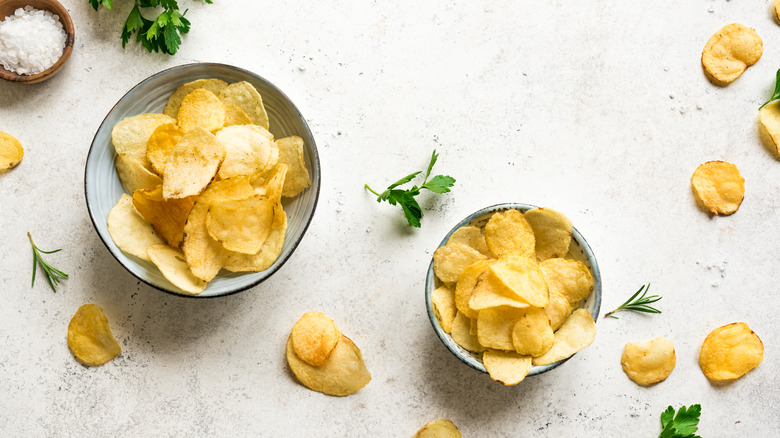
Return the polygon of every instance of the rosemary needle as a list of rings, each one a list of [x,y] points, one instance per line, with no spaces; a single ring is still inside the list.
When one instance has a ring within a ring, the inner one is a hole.
[[[612,311],[605,314],[605,318],[610,317],[617,319],[619,319],[612,314],[622,310],[629,310],[639,312],[656,314],[661,313],[661,311],[649,305],[661,300],[662,297],[658,295],[652,295],[648,296],[646,295],[649,290],[650,284],[646,285],[644,285],[624,303]]]
[[[33,252],[33,265],[32,282],[31,286],[34,286],[38,264],[39,266],[39,263],[51,288],[56,293],[55,285],[59,284],[62,279],[67,279],[69,275],[53,267],[44,261],[41,254],[53,254],[62,250],[58,249],[50,251],[46,251],[40,250],[35,244],[29,231],[28,236],[32,246]]]

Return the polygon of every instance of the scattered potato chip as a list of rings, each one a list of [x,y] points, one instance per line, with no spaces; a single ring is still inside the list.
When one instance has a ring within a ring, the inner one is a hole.
[[[764,346],[757,334],[753,332],[745,322],[727,324],[714,330],[706,338],[701,347],[699,358],[699,363],[702,371],[708,379],[715,381],[723,381],[736,379],[744,375],[756,367],[762,362],[764,353]]]
[[[178,199],[163,199],[161,185],[149,190],[138,190],[133,193],[133,204],[136,209],[152,227],[157,235],[161,237],[168,245],[177,248],[182,244],[184,227],[194,202],[194,198],[190,197]]]
[[[184,84],[178,87],[170,97],[163,113],[173,118],[177,117],[182,100],[193,91],[196,89],[204,89],[209,91],[216,95],[219,95],[221,91],[227,88],[228,84],[224,81],[212,78],[213,79],[201,79]]]
[[[411,438],[462,438],[462,435],[456,425],[449,420],[445,419],[437,419],[439,420],[431,421],[424,426]]]
[[[457,310],[455,306],[455,300],[453,291],[445,286],[441,286],[434,291],[432,297],[432,302],[435,315],[440,322],[441,326],[445,333],[451,333],[453,323]]]
[[[543,307],[548,304],[548,288],[542,271],[536,261],[527,257],[515,254],[509,254],[501,257],[488,267],[488,276],[493,282],[512,294],[515,298],[532,306]]]
[[[324,364],[330,356],[340,339],[341,335],[335,322],[330,318],[321,312],[307,312],[296,322],[292,329],[290,337],[295,354],[302,360],[308,364],[314,366],[320,366]]]
[[[151,189],[162,184],[162,179],[145,167],[139,161],[124,154],[118,154],[115,165],[119,179],[125,189],[131,194],[138,190]]]
[[[276,142],[279,149],[279,162],[288,165],[288,170],[282,193],[282,197],[293,197],[312,185],[304,158],[303,139],[297,136],[293,136],[280,139]]]
[[[126,118],[115,125],[112,130],[112,142],[118,155],[123,154],[137,161],[144,166],[148,165],[147,152],[147,144],[149,139],[158,126],[169,123],[176,123],[176,120],[163,114],[145,113]]]
[[[545,281],[549,289],[557,292],[567,298],[571,304],[576,303],[590,295],[594,285],[594,281],[589,269],[581,262],[567,259],[556,258],[552,259],[548,259],[540,263],[540,267]]]
[[[454,342],[466,350],[476,353],[484,351],[485,349],[479,342],[477,338],[477,334],[471,332],[472,320],[460,312],[457,312],[452,326],[451,337]]]
[[[465,245],[456,243],[452,245],[446,245],[437,249],[433,255],[434,273],[442,282],[449,283],[456,281],[458,277],[467,267],[480,260],[486,259],[486,256],[475,249]]]
[[[505,211],[494,213],[484,228],[485,237],[487,246],[492,253],[497,257],[514,253],[532,258],[535,258],[535,237],[531,226],[520,211],[514,209],[510,209]]]
[[[231,84],[217,95],[223,103],[227,105],[233,105],[241,109],[255,124],[269,130],[269,123],[267,114],[262,102],[262,98],[255,88],[249,82],[243,81]]]
[[[279,155],[273,142],[263,134],[264,129],[254,125],[237,125],[223,128],[216,133],[216,138],[225,148],[226,156],[219,170],[219,176],[223,179],[235,176],[248,175],[253,175],[267,171],[276,165]]]
[[[24,150],[20,142],[11,135],[4,132],[0,132],[0,170],[10,169],[16,167],[21,161],[24,154]]]
[[[591,344],[595,338],[596,332],[596,328],[595,323],[588,311],[582,308],[574,311],[558,330],[555,333],[555,339],[552,347],[548,352],[541,356],[533,358],[533,365],[539,366],[551,364],[567,358]]]
[[[252,125],[253,121],[249,117],[242,109],[234,105],[226,104],[225,106],[226,114],[226,118],[224,124],[225,127],[239,125]]]
[[[484,347],[502,350],[514,350],[513,335],[513,329],[515,325],[525,314],[525,309],[519,309],[508,307],[496,307],[482,310],[479,311],[477,322],[477,335],[479,343]]]
[[[457,229],[450,237],[447,242],[447,244],[454,243],[452,244],[459,243],[472,247],[484,255],[490,257],[492,255],[487,247],[484,235],[481,228],[474,226],[464,226]]]
[[[151,261],[147,253],[149,247],[160,244],[164,244],[164,241],[156,235],[152,227],[138,212],[133,205],[133,201],[132,197],[126,194],[122,194],[121,198],[108,214],[107,225],[108,231],[113,241],[119,249],[127,253],[148,261]]]
[[[224,105],[215,94],[207,90],[199,88],[194,90],[183,99],[179,108],[177,115],[178,125],[182,131],[186,133],[198,127],[210,132],[214,132],[223,128],[226,117],[226,111]]]
[[[291,335],[288,340],[286,353],[288,364],[296,378],[305,386],[315,391],[334,396],[344,396],[352,394],[360,390],[370,382],[371,376],[367,369],[360,350],[347,336],[341,335],[340,339],[324,364],[320,366],[312,366],[301,359],[295,352]]]
[[[755,30],[738,23],[733,23],[722,28],[708,40],[703,50],[701,61],[706,73],[716,82],[720,84],[727,84],[735,80],[750,66],[754,64],[761,58],[763,50],[763,42]]]
[[[541,260],[558,257],[565,257],[568,253],[572,235],[572,223],[566,216],[559,212],[548,208],[535,208],[524,213],[524,217],[532,227],[535,238],[535,250],[537,257]]]
[[[164,175],[165,171],[165,167],[177,144],[185,134],[175,123],[167,123],[158,126],[151,135],[147,143],[147,158],[154,170],[160,175]]]
[[[483,363],[492,380],[499,382],[507,386],[518,384],[525,378],[532,368],[532,357],[521,355],[515,352],[508,351],[486,350],[483,355]]]
[[[246,254],[257,254],[260,250],[268,237],[273,226],[276,203],[264,196],[254,195],[247,198],[235,200],[227,199],[212,201],[207,214],[206,226],[209,233],[212,238],[219,241],[228,250]]]
[[[550,289],[549,294],[549,301],[547,306],[545,306],[545,310],[548,316],[552,330],[554,331],[559,328],[572,312],[572,307],[567,298],[555,289]]]
[[[151,260],[158,268],[166,279],[170,281],[173,285],[190,295],[197,295],[201,293],[205,290],[207,283],[193,275],[187,263],[183,253],[167,245],[153,245],[148,250],[148,254]]]
[[[67,339],[69,348],[77,359],[84,365],[95,366],[104,364],[118,356],[121,352],[121,348],[111,333],[107,319],[99,306],[92,304],[85,304],[80,307],[69,322]]]
[[[675,367],[676,363],[676,356],[673,343],[664,337],[660,337],[643,343],[626,343],[621,360],[623,370],[630,379],[639,385],[644,386],[649,386],[660,382],[666,379],[671,373]]]
[[[773,145],[777,154],[780,155],[780,101],[772,101],[759,110],[759,123],[762,134],[766,136]]]
[[[523,309],[530,305],[526,302],[521,300],[513,293],[502,284],[492,275],[488,271],[480,276],[468,303],[468,307],[471,311],[478,312],[485,309],[500,307],[509,307]]]
[[[744,197],[744,179],[735,165],[727,162],[719,161],[711,161],[698,166],[691,179],[692,185],[696,196],[709,211],[716,215],[730,215],[737,211]]]
[[[466,316],[473,319],[477,317],[477,310],[470,307],[469,303],[481,276],[487,269],[489,262],[486,260],[480,260],[470,265],[458,276],[456,285],[455,296],[456,309]]]
[[[527,309],[522,317],[515,323],[512,333],[512,338],[514,349],[518,354],[532,356],[540,356],[551,349],[554,341],[554,334],[546,312],[544,308],[532,307]]]
[[[183,198],[200,194],[209,184],[213,179],[225,156],[224,146],[212,134],[200,127],[195,127],[184,135],[174,148],[165,167],[165,176],[163,180],[163,195],[164,199]]]

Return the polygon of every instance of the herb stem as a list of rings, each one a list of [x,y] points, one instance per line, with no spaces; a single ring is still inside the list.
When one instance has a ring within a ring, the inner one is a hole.
[[[44,261],[41,254],[52,254],[61,251],[61,248],[59,249],[48,251],[43,251],[36,246],[29,231],[27,234],[32,246],[33,252],[33,270],[31,287],[34,287],[37,271],[37,267],[40,263],[41,268],[43,271],[46,279],[52,290],[56,293],[56,285],[60,284],[61,279],[67,279],[69,275],[53,267]]]
[[[364,184],[365,188],[375,195],[379,197],[381,195],[375,191],[367,184]],[[380,202],[379,199],[378,202]]]
[[[661,300],[662,297],[658,295],[646,295],[649,290],[650,282],[646,285],[644,285],[625,302],[615,309],[609,312],[604,315],[605,318],[609,317],[619,319],[612,314],[622,310],[627,310],[645,313],[657,314],[663,312],[649,305]]]

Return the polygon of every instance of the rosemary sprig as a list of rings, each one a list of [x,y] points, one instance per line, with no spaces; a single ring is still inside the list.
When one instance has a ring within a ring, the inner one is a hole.
[[[38,263],[40,265],[51,288],[56,293],[55,285],[59,284],[61,280],[59,279],[67,279],[69,275],[53,267],[44,261],[41,254],[53,254],[62,250],[58,249],[50,251],[45,251],[41,250],[35,245],[30,232],[27,233],[33,249],[33,265],[32,282],[31,286],[34,286]]]
[[[656,314],[661,313],[661,311],[649,305],[662,299],[660,295],[655,295],[645,296],[649,290],[650,284],[646,285],[644,285],[624,303],[612,311],[603,316],[618,319],[618,318],[612,314],[622,310],[629,310],[639,312]]]

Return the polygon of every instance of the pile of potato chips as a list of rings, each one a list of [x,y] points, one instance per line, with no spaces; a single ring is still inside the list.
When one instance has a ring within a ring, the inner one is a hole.
[[[433,292],[432,301],[435,313],[443,330],[460,346],[473,353],[482,355],[482,361],[492,379],[512,386],[522,381],[534,365],[548,365],[567,358],[591,344],[595,337],[595,323],[587,310],[578,308],[593,290],[593,279],[588,267],[579,261],[563,258],[568,254],[572,236],[572,224],[562,213],[546,208],[536,208],[523,213],[514,209],[494,213],[483,227],[465,226],[455,231],[445,245],[436,250],[433,256],[434,273],[442,284]]]
[[[271,266],[282,250],[287,226],[287,218],[281,203],[281,197],[294,197],[312,184],[304,161],[303,140],[295,136],[276,140],[269,130],[269,121],[259,93],[248,81],[230,84],[218,79],[203,79],[181,85],[171,96],[163,114],[141,114],[121,120],[112,130],[112,141],[117,153],[116,169],[123,186],[132,196],[123,194],[108,216],[108,230],[116,245],[125,252],[155,264],[166,278],[185,293],[195,295],[201,293],[222,268],[236,272],[259,272]]]

